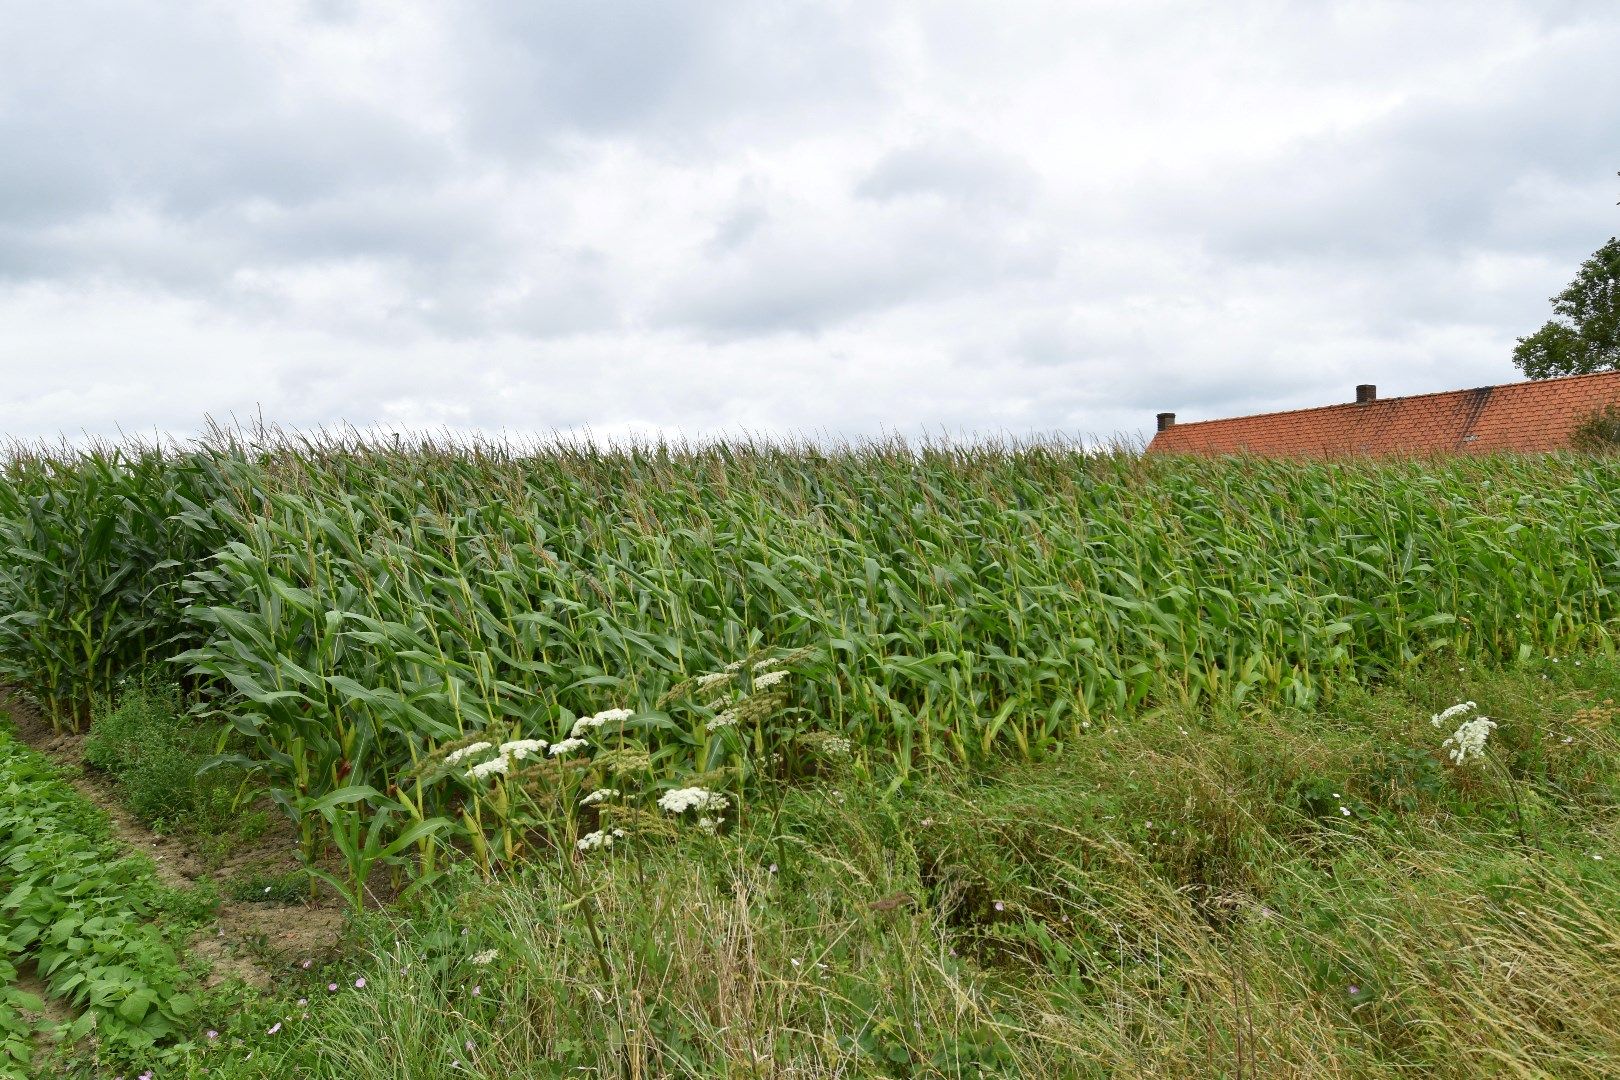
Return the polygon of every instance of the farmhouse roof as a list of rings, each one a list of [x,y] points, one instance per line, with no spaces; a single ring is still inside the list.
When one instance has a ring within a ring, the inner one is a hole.
[[[1372,385],[1358,386],[1356,402],[1217,420],[1177,423],[1173,413],[1159,413],[1159,430],[1148,447],[1148,452],[1213,454],[1234,453],[1317,456],[1551,451],[1567,447],[1574,428],[1586,414],[1620,400],[1620,371],[1381,399]]]

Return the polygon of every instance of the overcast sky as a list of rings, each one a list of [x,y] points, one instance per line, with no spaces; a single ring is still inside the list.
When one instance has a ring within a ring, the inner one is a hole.
[[[0,433],[197,432],[205,416],[522,432],[870,434],[882,431],[1143,433],[1162,409],[1188,420],[1344,401],[1365,381],[1387,396],[1513,381],[1512,343],[1550,316],[1547,300],[1620,225],[1620,4],[1588,2],[1153,2],[552,2],[0,1]]]

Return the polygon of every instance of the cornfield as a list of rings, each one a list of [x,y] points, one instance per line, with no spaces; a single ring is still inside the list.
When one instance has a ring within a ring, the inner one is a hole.
[[[122,675],[143,665],[175,664],[296,815],[395,799],[418,824],[461,808],[403,783],[444,747],[493,730],[560,740],[577,717],[621,706],[638,716],[664,779],[725,764],[699,720],[666,709],[670,689],[751,656],[810,655],[789,707],[797,722],[912,769],[1045,757],[1083,742],[1088,727],[1158,707],[1260,699],[1303,706],[1435,652],[1503,659],[1613,645],[1620,567],[1620,462],[1567,456],[1336,463],[1148,458],[1049,443],[950,445],[540,445],[219,432],[193,445],[13,448],[0,473],[0,678],[31,694],[62,727],[76,725]]]

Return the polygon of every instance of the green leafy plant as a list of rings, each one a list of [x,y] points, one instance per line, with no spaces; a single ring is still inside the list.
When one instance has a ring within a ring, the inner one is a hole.
[[[298,812],[306,818],[318,815],[327,823],[330,838],[340,855],[347,870],[347,877],[341,878],[316,865],[307,864],[304,871],[312,878],[326,882],[357,911],[363,909],[366,885],[375,866],[396,863],[412,846],[426,841],[451,823],[441,818],[417,821],[396,832],[390,827],[398,809],[374,789],[364,785],[354,785],[301,804]],[[417,878],[416,886],[424,885],[431,879],[425,876]]]
[[[196,1002],[185,989],[190,980],[164,933],[147,919],[160,914],[201,919],[210,903],[190,909],[156,884],[149,861],[123,855],[109,837],[105,819],[37,753],[17,743],[8,732],[0,731],[0,937],[10,955],[28,958],[51,993],[78,1008],[79,1016],[61,1032],[69,1042],[92,1032],[104,1046],[137,1054],[180,1036]]]
[[[182,829],[205,835],[241,835],[243,804],[255,794],[246,783],[246,774],[240,768],[204,768],[215,760],[214,745],[218,734],[204,729],[185,713],[180,687],[138,677],[122,680],[110,704],[96,710],[83,749],[86,763],[113,778],[121,800],[142,820],[159,831]]]

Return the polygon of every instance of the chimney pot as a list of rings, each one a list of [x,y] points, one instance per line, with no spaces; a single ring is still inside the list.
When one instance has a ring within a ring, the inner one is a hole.
[[[1361,404],[1375,401],[1377,397],[1377,389],[1375,384],[1361,384],[1356,387],[1356,403]]]
[[[1157,430],[1161,432],[1167,430],[1175,425],[1176,417],[1174,412],[1162,412],[1157,414]]]

